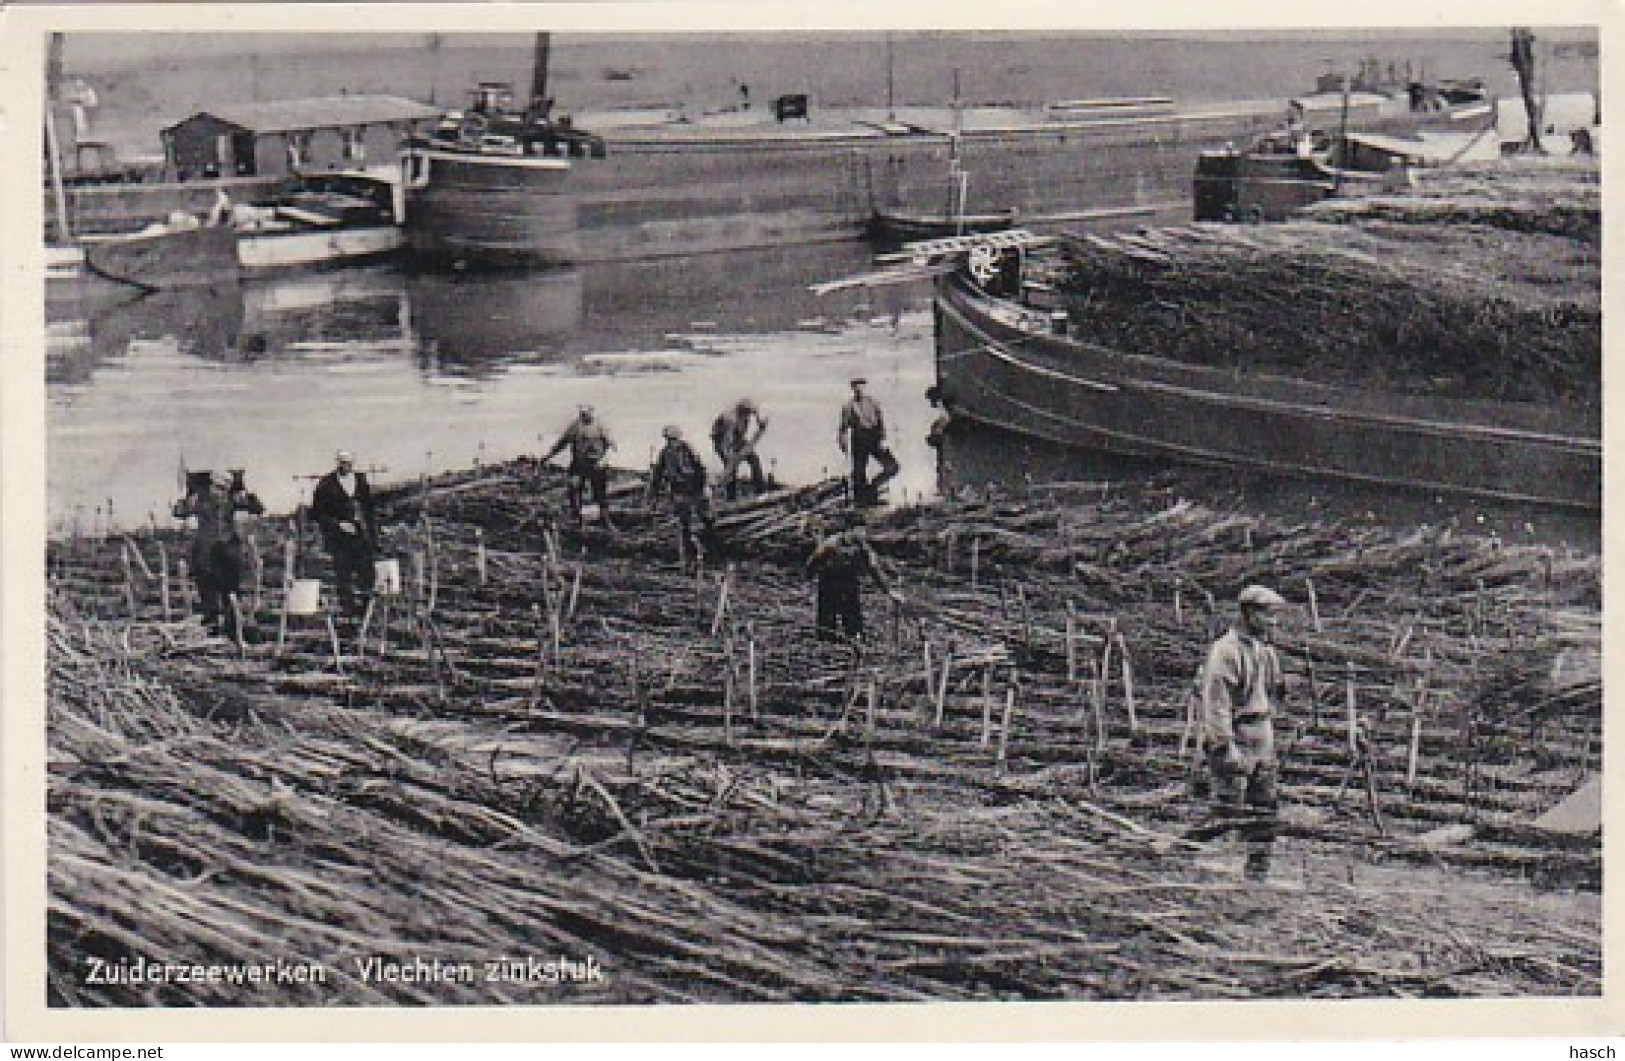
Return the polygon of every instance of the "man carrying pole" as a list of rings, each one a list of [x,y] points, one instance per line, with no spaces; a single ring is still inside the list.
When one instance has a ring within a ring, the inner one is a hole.
[[[1270,640],[1278,622],[1276,610],[1286,603],[1276,592],[1255,584],[1244,589],[1238,597],[1238,619],[1211,647],[1201,677],[1202,726],[1214,799],[1211,822],[1192,832],[1192,839],[1210,839],[1231,831],[1239,832],[1247,851],[1245,870],[1249,879],[1263,881],[1269,874],[1277,820],[1277,768],[1273,723],[1274,705],[1285,692],[1280,660]]]
[[[760,458],[755,449],[768,426],[768,421],[761,416],[759,407],[753,398],[744,397],[717,416],[712,425],[710,434],[714,449],[723,466],[721,481],[727,500],[733,500],[737,495],[737,477],[741,463],[750,467],[754,494],[762,494],[767,486]]]

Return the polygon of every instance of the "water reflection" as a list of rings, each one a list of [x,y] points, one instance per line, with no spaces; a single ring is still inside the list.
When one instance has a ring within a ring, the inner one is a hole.
[[[275,511],[298,503],[305,476],[323,471],[341,446],[394,480],[539,451],[582,401],[597,405],[620,443],[619,464],[639,467],[669,422],[701,440],[721,406],[747,393],[761,400],[774,422],[763,452],[786,481],[803,481],[840,470],[834,427],[849,377],[862,372],[891,417],[906,472],[896,491],[919,497],[934,489],[934,465],[923,439],[930,412],[921,395],[933,376],[927,290],[840,294],[820,301],[807,285],[869,267],[863,246],[844,245],[522,274],[419,274],[383,266],[248,281],[239,288],[123,298],[55,297],[48,301],[53,350],[48,366],[48,506],[54,525],[109,501],[133,523],[169,507],[177,465],[246,467],[250,484]]]

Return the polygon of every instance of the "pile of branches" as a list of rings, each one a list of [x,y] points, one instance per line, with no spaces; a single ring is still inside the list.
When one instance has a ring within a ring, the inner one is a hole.
[[[1197,225],[1068,240],[1064,247],[1063,296],[1076,334],[1108,348],[1247,372],[1271,373],[1397,393],[1563,406],[1592,422],[1601,422],[1601,250],[1595,241],[1541,228],[1506,220],[1551,209],[1417,196],[1327,203],[1309,220],[1266,226]]]
[[[1386,194],[1330,199],[1303,209],[1302,216],[1319,221],[1344,222],[1383,219],[1411,225],[1479,225],[1510,232],[1539,233],[1600,247],[1602,214],[1600,166],[1593,160],[1561,158],[1539,159],[1523,159],[1416,171],[1413,187],[1404,194]]]
[[[840,500],[829,483],[724,510],[730,559],[691,573],[677,565],[670,517],[637,506],[639,476],[618,477],[622,529],[612,536],[558,522],[563,478],[510,464],[385,493],[427,590],[412,576],[387,648],[345,625],[342,670],[320,635],[291,639],[285,657],[183,634],[129,555],[162,543],[126,539],[55,551],[50,639],[50,944],[53,1000],[70,1005],[756,1001],[1585,994],[1601,987],[1596,912],[1531,892],[1523,876],[1563,865],[1595,875],[1596,837],[1566,847],[1515,827],[1565,794],[1601,758],[1597,559],[1455,537],[1289,524],[1213,511],[1154,489],[966,501],[893,513],[871,531],[909,596],[905,609],[869,608],[874,633],[863,653],[810,640],[811,592],[799,563]],[[1264,572],[1303,606],[1284,647],[1304,687],[1290,707],[1285,894],[1259,893],[1234,875],[1239,857],[1179,837],[1200,807],[1187,796],[1190,678],[1238,585]],[[91,985],[86,957],[231,962],[247,953],[323,963],[325,985]],[[358,962],[416,956],[478,964],[497,957],[597,958],[606,979],[584,984],[378,981]],[[1496,871],[1416,886],[1410,859]],[[1346,748],[1351,719],[1377,757],[1363,782]],[[257,548],[276,586],[286,541]],[[1435,829],[1465,825],[1480,841],[1428,839]],[[1525,738],[1538,695],[1539,748]],[[1562,683],[1540,678],[1567,651]]]

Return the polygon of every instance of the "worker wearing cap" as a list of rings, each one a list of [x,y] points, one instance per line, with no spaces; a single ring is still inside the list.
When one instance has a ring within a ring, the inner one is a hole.
[[[883,413],[879,405],[865,393],[866,379],[859,377],[851,381],[853,397],[842,409],[838,432],[838,443],[842,451],[850,456],[852,468],[851,477],[853,503],[860,506],[878,504],[882,487],[899,472],[898,462],[885,444],[886,432]],[[868,478],[868,466],[871,459],[880,462],[882,472],[872,482]]]
[[[1277,610],[1286,603],[1275,591],[1254,584],[1239,593],[1237,622],[1211,646],[1202,674],[1203,734],[1213,786],[1214,821],[1204,832],[1210,837],[1236,829],[1247,847],[1246,871],[1249,878],[1261,880],[1268,875],[1275,832],[1277,806],[1273,711],[1284,690],[1281,662],[1270,641],[1277,622]]]
[[[901,592],[892,586],[870,544],[862,514],[849,509],[844,518],[844,528],[822,539],[807,560],[805,569],[817,579],[816,629],[819,640],[837,640],[843,636],[853,639],[861,638],[864,631],[861,597],[861,581],[867,575],[895,601],[902,601]]]
[[[731,500],[737,496],[737,478],[740,464],[746,464],[751,469],[753,491],[759,495],[767,488],[761,460],[754,449],[768,426],[768,421],[762,417],[756,401],[749,397],[743,397],[719,414],[712,424],[710,435],[714,449],[723,466],[721,482],[726,497]]]
[[[650,484],[650,499],[651,505],[664,493],[669,492],[680,529],[680,560],[686,569],[692,569],[703,558],[705,550],[701,535],[695,529],[695,518],[699,518],[705,535],[709,535],[714,525],[707,485],[707,473],[698,455],[690,444],[683,439],[681,429],[674,424],[663,428],[664,445],[656,460]]]
[[[551,459],[566,448],[570,449],[571,456],[567,472],[567,498],[571,513],[578,522],[582,519],[583,491],[590,488],[593,500],[599,508],[600,521],[606,528],[611,526],[607,505],[608,470],[604,460],[615,445],[590,405],[581,405],[576,418],[565,428],[556,442],[543,458],[544,462]]]
[[[186,496],[172,506],[172,514],[178,519],[196,518],[197,530],[189,556],[190,570],[199,595],[199,609],[206,627],[212,633],[237,634],[235,612],[231,607],[231,599],[239,590],[242,568],[242,539],[236,524],[236,513],[264,514],[264,505],[244,485],[241,471],[218,474],[204,471],[186,473]]]
[[[341,612],[351,616],[360,615],[373,589],[378,536],[372,496],[366,475],[354,470],[353,454],[340,450],[335,457],[335,469],[320,479],[312,496],[311,512],[321,530],[325,547],[332,559],[336,588]]]

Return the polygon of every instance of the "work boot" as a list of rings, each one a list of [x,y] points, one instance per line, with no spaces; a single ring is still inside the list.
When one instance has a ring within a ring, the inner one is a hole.
[[[1249,881],[1262,882],[1268,879],[1270,870],[1270,857],[1267,853],[1254,852],[1247,856],[1245,868],[1245,876]]]

